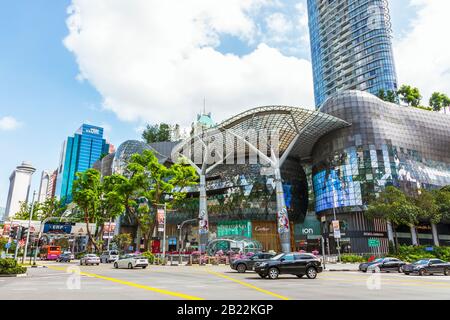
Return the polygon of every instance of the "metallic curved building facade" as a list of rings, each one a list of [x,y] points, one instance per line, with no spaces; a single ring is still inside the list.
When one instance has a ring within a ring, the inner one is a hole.
[[[195,154],[185,154],[204,176],[199,186],[189,188],[186,201],[178,205],[167,218],[168,250],[178,250],[179,231],[177,225],[194,218],[194,222],[185,226],[182,242],[200,246],[202,233],[210,241],[220,236],[244,236],[259,241],[265,250],[284,250],[283,241],[289,241],[291,250],[321,251],[321,237],[325,239],[327,253],[336,254],[336,245],[331,224],[336,213],[341,229],[341,248],[343,253],[367,253],[388,252],[389,232],[385,221],[367,219],[364,214],[370,200],[388,186],[395,186],[413,195],[421,188],[434,189],[450,185],[450,115],[387,103],[366,92],[358,91],[343,91],[329,97],[318,111],[292,107],[274,106],[251,109],[227,120],[199,136],[193,136],[180,143],[147,144],[136,141],[127,141],[118,150],[114,159],[104,158],[105,166],[111,168],[110,172],[120,172],[132,154],[147,149],[154,149],[159,153],[160,161],[169,165],[177,160],[177,155],[185,149],[191,150],[192,143],[198,142],[207,149],[200,148],[202,154],[217,154],[216,149],[209,144],[219,136],[231,137],[235,151],[232,161],[226,161],[226,150],[222,150],[222,155],[212,163],[195,162]],[[396,229],[401,244],[412,244],[415,238],[423,245],[450,245],[450,220],[435,226],[424,220],[415,229],[405,225]],[[279,131],[279,151],[272,157],[269,140],[265,140],[267,155],[258,154],[264,161],[249,163],[252,142],[260,141],[252,136],[269,128]],[[280,230],[280,208],[285,209],[289,224],[289,239]],[[135,225],[122,219],[123,232],[133,233],[139,243]],[[197,224],[195,219],[206,216],[208,229],[206,233],[201,232],[203,224]],[[378,239],[382,247],[375,249],[369,247],[369,240]],[[101,167],[102,173],[109,171]]]
[[[379,221],[367,221],[363,213],[367,207],[368,201],[382,191],[387,186],[395,186],[413,195],[421,189],[435,189],[450,185],[450,116],[439,113],[387,103],[368,93],[356,91],[345,91],[332,96],[325,102],[320,110],[351,123],[350,127],[344,128],[323,136],[315,146],[312,159],[312,174],[316,214],[328,216],[334,207],[340,214],[340,219],[344,221],[344,244],[359,251],[368,252],[367,237],[371,235],[382,238],[385,251],[388,245],[386,224]],[[420,244],[434,245],[435,241],[429,225],[425,224],[417,230]],[[450,230],[448,225],[440,224],[436,233],[441,234],[439,243],[450,245]],[[411,244],[411,229],[403,228],[399,233],[403,243]]]
[[[391,42],[392,35],[388,4],[388,0],[308,0],[308,10],[311,48],[316,106],[320,106],[325,101],[327,97],[341,90],[360,90],[376,94],[382,89],[386,91],[391,90],[397,90],[397,80]]]

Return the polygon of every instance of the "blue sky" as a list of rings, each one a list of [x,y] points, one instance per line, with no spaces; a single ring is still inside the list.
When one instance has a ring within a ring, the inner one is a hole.
[[[84,122],[104,126],[108,137],[113,144],[118,145],[125,140],[139,138],[136,128],[147,122],[152,122],[152,114],[140,117],[138,113],[127,112],[128,108],[132,111],[136,101],[121,105],[120,94],[114,95],[112,88],[114,84],[103,85],[104,77],[95,73],[95,66],[88,61],[89,53],[85,54],[80,44],[76,43],[71,53],[62,41],[69,33],[66,23],[69,0],[17,0],[2,2],[0,13],[0,118],[10,116],[19,122],[15,130],[0,130],[0,207],[5,205],[9,182],[8,178],[13,169],[24,160],[30,161],[38,169],[33,178],[33,188],[37,190],[41,170],[56,168],[62,142],[67,136],[72,134]],[[220,35],[219,42],[212,46],[219,54],[230,54],[242,57],[258,50],[258,45],[262,42],[267,42],[287,56],[297,57],[296,66],[309,59],[309,49],[308,45],[272,41],[266,36],[270,33],[262,21],[274,12],[280,12],[288,16],[294,6],[306,2],[289,0],[289,6],[282,8],[267,8],[256,12],[252,18],[260,26],[259,35],[249,40],[243,31],[227,31]],[[407,34],[409,22],[415,17],[415,8],[407,6],[408,0],[396,0],[391,2],[395,36],[399,38]],[[186,124],[194,118],[196,111],[200,109],[202,99],[196,97],[185,106],[192,119],[182,119]],[[82,81],[76,80],[81,66],[91,75],[83,75],[86,80]],[[292,31],[293,38],[306,34],[304,30]],[[155,116],[155,121],[163,119],[170,122],[170,116],[160,117]],[[110,107],[106,102],[110,96],[115,97]]]

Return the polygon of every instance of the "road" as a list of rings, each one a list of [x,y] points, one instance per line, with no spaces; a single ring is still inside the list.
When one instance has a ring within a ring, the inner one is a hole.
[[[17,278],[0,278],[0,300],[18,299],[81,300],[91,299],[110,300],[163,300],[167,299],[186,300],[309,300],[323,299],[352,300],[448,299],[450,295],[450,277],[440,276],[419,277],[400,274],[364,274],[356,272],[322,272],[316,280],[300,279],[294,276],[285,275],[276,280],[261,279],[256,273],[238,274],[226,266],[151,266],[146,269],[114,269],[111,264],[96,266],[80,266],[76,263],[65,264],[48,262],[45,268],[30,268],[27,277]]]

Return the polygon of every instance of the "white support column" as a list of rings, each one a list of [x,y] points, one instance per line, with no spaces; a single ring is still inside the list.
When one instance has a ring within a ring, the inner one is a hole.
[[[433,239],[434,243],[434,245],[438,247],[440,246],[439,237],[436,224],[432,223],[431,223]]]
[[[277,212],[277,229],[280,237],[280,241],[282,250],[282,252],[287,253],[291,251],[290,234],[290,224],[288,216],[287,207],[286,208],[284,193],[280,169],[279,167],[275,169],[275,182],[276,190]]]
[[[206,246],[208,241],[209,235],[209,223],[207,207],[206,179],[206,175],[202,173],[200,176],[199,194],[200,192],[199,201],[199,249],[200,253],[206,252]]]
[[[418,244],[417,236],[417,232],[415,226],[411,225],[410,227],[411,233],[412,244],[415,246],[419,245]]]
[[[395,246],[395,242],[394,235],[392,225],[390,221],[387,221],[387,228],[388,236],[388,240],[394,244]]]

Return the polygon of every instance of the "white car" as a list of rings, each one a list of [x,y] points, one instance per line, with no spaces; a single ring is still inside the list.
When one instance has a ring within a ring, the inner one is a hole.
[[[87,254],[81,258],[80,261],[80,265],[100,265],[100,259],[97,255],[93,254]]]
[[[122,256],[117,260],[114,263],[114,268],[118,269],[119,268],[125,268],[132,269],[138,267],[142,267],[144,270],[149,265],[148,260],[148,259],[139,255],[127,254],[129,255]]]

